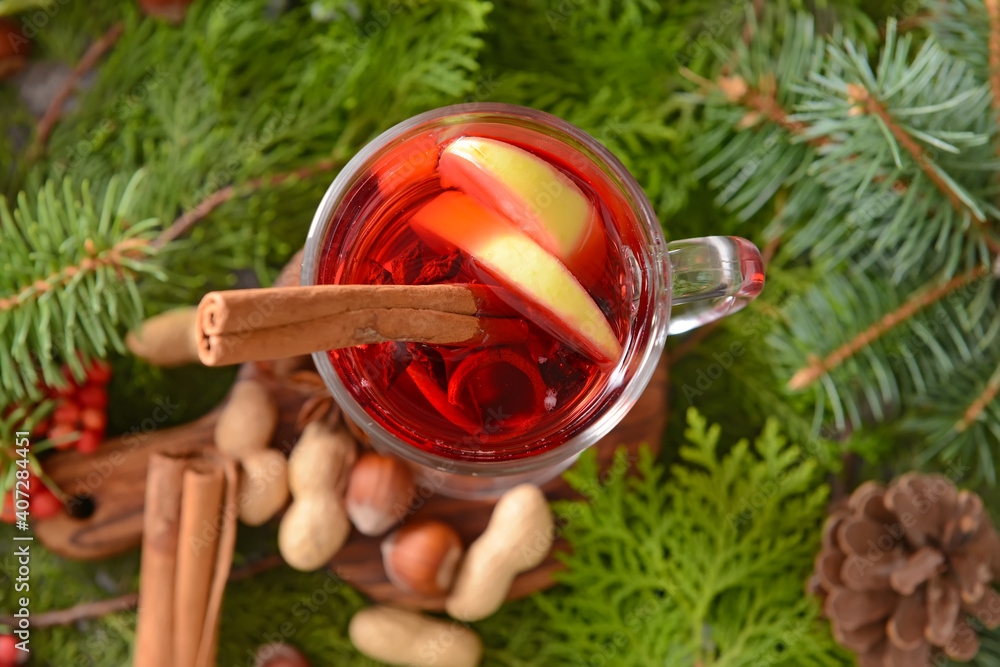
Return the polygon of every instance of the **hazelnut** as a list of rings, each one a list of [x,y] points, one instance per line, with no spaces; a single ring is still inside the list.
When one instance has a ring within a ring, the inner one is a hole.
[[[310,664],[303,654],[291,645],[280,643],[273,643],[260,646],[256,651],[254,667],[310,667]]]
[[[451,588],[459,562],[464,551],[461,539],[452,527],[439,521],[424,520],[406,525],[393,533],[382,542],[381,549],[385,571],[389,581],[402,591],[427,596],[438,596],[447,593]]]
[[[351,473],[345,500],[347,514],[358,531],[369,536],[382,535],[407,514],[416,492],[413,476],[409,468],[400,460],[371,452],[363,455],[355,465]]]

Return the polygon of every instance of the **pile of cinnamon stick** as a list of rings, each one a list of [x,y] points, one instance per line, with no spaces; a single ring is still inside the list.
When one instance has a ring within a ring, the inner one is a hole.
[[[177,456],[157,453],[151,456],[147,477],[142,549],[139,610],[134,667],[209,667],[215,665],[222,597],[232,561],[236,537],[237,501],[237,468],[235,462],[213,447],[197,454]]]

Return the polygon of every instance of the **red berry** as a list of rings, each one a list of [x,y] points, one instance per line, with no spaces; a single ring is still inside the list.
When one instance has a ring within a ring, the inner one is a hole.
[[[74,372],[71,367],[67,364],[63,364],[61,371],[64,381],[71,386],[78,387],[78,383],[75,376]]]
[[[8,491],[3,495],[2,502],[2,511],[0,511],[0,521],[10,524],[14,523],[16,519],[15,500],[14,502],[13,491]],[[2,664],[2,660],[0,660],[0,664]]]
[[[101,443],[102,438],[101,434],[95,431],[88,430],[83,432],[76,444],[76,447],[79,452],[85,454],[91,454],[95,452]]]
[[[23,68],[26,63],[30,48],[29,39],[24,36],[23,31],[14,20],[0,18],[0,79],[7,78]]]
[[[50,429],[47,435],[49,439],[56,441],[64,438],[77,430],[75,425],[65,424],[56,422]],[[73,440],[67,440],[56,445],[57,449],[65,449],[73,445],[76,442]]]
[[[70,381],[62,386],[53,386],[47,388],[49,395],[55,398],[68,398],[74,395],[77,390],[77,385],[72,381]]]
[[[187,6],[191,4],[193,0],[139,0],[139,4],[142,9],[147,15],[163,19],[173,23],[179,23],[183,21]]]
[[[99,408],[105,408],[108,403],[108,397],[106,389],[101,385],[94,383],[90,383],[79,390],[76,396],[76,400],[81,406]]]
[[[57,496],[47,487],[44,484],[40,483],[34,486],[30,499],[30,514],[32,518],[39,519],[45,519],[55,515],[63,509],[63,505]]]
[[[105,412],[97,408],[91,407],[83,409],[80,414],[80,420],[84,429],[100,433],[104,432],[107,422],[107,418]]]
[[[67,425],[75,428],[81,414],[80,406],[74,401],[67,400],[56,407],[52,415],[52,419],[56,425]]]
[[[103,360],[95,359],[86,367],[86,376],[89,381],[94,383],[103,384],[108,383],[111,377],[112,370],[110,364]]]
[[[39,420],[34,426],[32,435],[37,437],[44,436],[49,429],[51,422],[50,418],[46,417]]]
[[[26,664],[30,656],[29,652],[18,649],[16,645],[18,640],[12,635],[3,633],[0,637],[0,667],[14,667]]]

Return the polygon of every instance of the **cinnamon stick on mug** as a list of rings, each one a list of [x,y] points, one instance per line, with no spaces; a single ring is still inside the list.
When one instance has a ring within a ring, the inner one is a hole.
[[[206,365],[215,366],[282,358],[328,350],[389,341],[400,341],[447,345],[511,344],[524,341],[527,336],[527,326],[522,319],[482,316],[508,312],[493,289],[477,285],[450,284],[446,285],[326,285],[210,292],[201,300],[197,321],[200,360]]]

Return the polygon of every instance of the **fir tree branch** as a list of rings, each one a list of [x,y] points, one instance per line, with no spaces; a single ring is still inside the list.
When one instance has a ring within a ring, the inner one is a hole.
[[[968,272],[954,277],[945,283],[935,288],[919,290],[899,308],[885,315],[877,322],[866,329],[822,359],[813,356],[809,364],[794,373],[787,386],[791,390],[800,390],[809,386],[819,378],[868,346],[887,332],[952,292],[984,276],[988,271],[987,267],[979,266]]]
[[[41,386],[64,386],[63,361],[78,380],[85,374],[84,363],[95,357],[106,357],[110,350],[126,350],[120,331],[135,327],[144,315],[136,282],[146,275],[166,280],[151,246],[157,224],[156,218],[137,219],[135,206],[141,175],[139,171],[126,183],[116,176],[108,181],[101,201],[95,201],[87,181],[77,190],[70,179],[63,179],[60,193],[51,180],[34,191],[22,191],[13,203],[0,196],[0,246],[5,252],[0,279],[0,405],[26,398],[36,400],[42,396]]]
[[[906,150],[928,178],[948,199],[954,209],[960,213],[967,213],[979,224],[985,223],[985,219],[979,212],[965,205],[957,193],[940,174],[932,163],[923,147],[894,120],[884,105],[861,84],[847,84],[848,101],[854,104],[853,110],[862,111],[875,115],[882,121],[902,147]],[[991,247],[994,252],[997,250]]]
[[[201,220],[211,213],[214,209],[237,196],[249,194],[263,187],[274,187],[292,179],[304,179],[322,172],[332,170],[342,166],[340,161],[332,159],[323,159],[311,165],[290,172],[256,178],[238,186],[228,185],[207,196],[195,206],[180,216],[153,241],[152,248],[158,249],[182,236]]]
[[[124,240],[102,252],[95,252],[93,241],[88,239],[85,243],[87,250],[93,256],[86,257],[77,264],[65,267],[43,279],[35,281],[16,294],[0,298],[0,311],[12,310],[23,305],[30,300],[39,298],[46,293],[65,286],[82,272],[92,272],[102,268],[113,268],[117,274],[131,270],[124,265],[123,261],[143,255],[142,250],[150,245],[147,240],[133,238]]]
[[[959,433],[966,431],[979,417],[986,408],[996,397],[1000,389],[1000,366],[998,366],[989,379],[984,389],[969,406],[964,413],[962,418],[955,424],[954,430]]]
[[[103,36],[91,44],[81,59],[51,101],[44,115],[38,123],[36,137],[29,154],[32,160],[43,152],[50,135],[61,114],[63,107],[75,90],[81,78],[92,69],[104,54],[112,48],[122,34],[124,29],[123,24],[119,22],[110,27]]]
[[[757,89],[751,86],[739,75],[721,76],[715,81],[704,78],[685,68],[681,68],[681,75],[709,91],[720,92],[730,103],[744,106],[749,111],[740,121],[738,130],[754,126],[761,118],[765,118],[788,132],[798,135],[803,135],[809,127],[804,123],[790,119],[790,115],[777,100],[776,95],[777,89],[774,75],[770,73],[761,75]],[[826,136],[807,139],[811,145],[820,146],[828,142]]]
[[[742,39],[745,45],[750,45],[756,34],[756,27],[759,23],[762,17],[765,6],[764,0],[752,0],[753,12],[755,21],[747,21],[744,25],[742,33]]]

